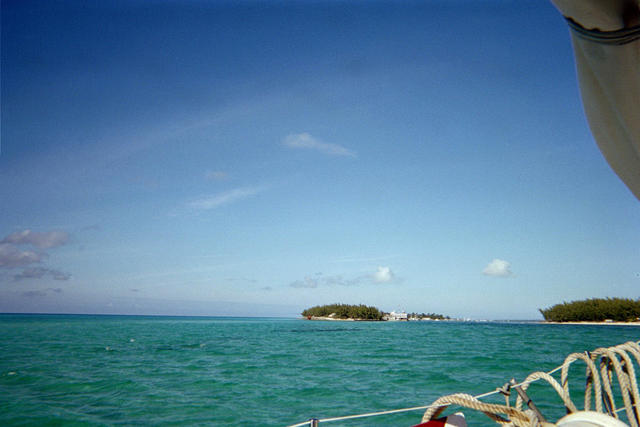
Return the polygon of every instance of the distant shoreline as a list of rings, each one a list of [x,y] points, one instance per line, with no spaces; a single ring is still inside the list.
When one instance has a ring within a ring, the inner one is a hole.
[[[624,322],[584,321],[555,322],[547,321],[532,321],[531,324],[554,325],[583,325],[590,326],[588,325],[597,326],[640,326],[640,321],[632,322]],[[383,322],[386,320],[359,319],[351,318],[341,318],[317,316],[312,316],[310,319],[306,317],[302,317],[303,320],[322,321],[355,322],[353,321],[362,322]],[[490,323],[495,321],[476,321],[470,320],[467,322],[476,323]],[[499,323],[512,323],[508,321],[496,321]]]
[[[324,316],[311,316],[311,318],[305,317],[301,318],[305,320],[320,321],[357,321],[362,322],[366,321],[371,322],[379,322],[384,320],[365,319],[349,318],[322,317]]]
[[[298,319],[306,320],[319,321],[346,321],[369,322],[380,322],[403,323],[419,321],[424,322],[475,322],[471,320],[451,319],[424,319],[414,320],[416,319],[409,320],[405,319],[405,320],[377,319],[348,318],[342,318],[319,316],[314,316],[308,317],[304,316]]]
[[[542,321],[541,324],[560,325],[596,325],[601,326],[599,325],[614,326],[640,326],[640,322],[636,321],[637,322],[620,322],[616,321],[612,322],[598,321],[578,321],[560,322]]]

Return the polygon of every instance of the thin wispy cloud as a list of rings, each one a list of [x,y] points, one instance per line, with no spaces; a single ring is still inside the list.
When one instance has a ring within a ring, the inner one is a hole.
[[[20,249],[14,245],[5,243],[0,243],[0,267],[10,268],[19,267],[39,262],[46,257],[46,254],[37,253],[33,251]]]
[[[353,151],[347,148],[337,144],[329,143],[324,142],[314,137],[308,133],[301,133],[297,134],[289,134],[283,141],[283,145],[290,148],[297,149],[306,149],[318,151],[328,155],[337,156],[341,156],[356,157],[356,153]]]
[[[81,228],[81,231],[98,231],[102,228],[100,224],[93,224]]]
[[[37,232],[27,229],[22,231],[13,233],[5,237],[0,243],[19,245],[32,245],[41,249],[51,248],[63,245],[67,242],[69,237],[67,233],[63,231]]]
[[[297,280],[291,283],[290,282],[290,287],[297,288],[317,288],[319,285],[319,281],[316,279],[307,276],[302,280]]]
[[[21,296],[31,298],[36,297],[43,297],[47,296],[51,292],[59,294],[63,293],[63,290],[60,288],[46,288],[48,289],[40,290],[32,290],[23,292]]]
[[[66,244],[69,239],[68,233],[63,231],[35,232],[29,229],[24,230],[10,234],[0,240],[0,268],[10,271],[5,277],[10,278],[12,275],[14,281],[18,281],[26,279],[41,279],[47,276],[54,280],[60,280],[65,281],[71,278],[70,274],[59,270],[40,265],[48,257],[48,253],[42,250],[55,248]],[[36,251],[24,248],[24,246],[33,246],[41,250]],[[14,274],[13,270],[22,267],[22,271]]]
[[[330,262],[335,263],[367,263],[376,262],[387,261],[391,259],[397,258],[401,255],[387,255],[385,256],[381,256],[363,257],[353,256],[351,257],[347,256],[330,261]]]
[[[43,267],[32,267],[24,270],[18,274],[14,275],[14,281],[18,281],[26,279],[39,279],[48,276],[54,280],[65,281],[71,279],[71,274],[63,272],[59,270]]]
[[[376,271],[370,274],[364,274],[350,278],[346,278],[340,275],[325,276],[321,273],[317,273],[313,276],[307,276],[303,279],[297,280],[289,284],[290,287],[297,288],[306,288],[311,289],[328,286],[354,286],[372,284],[391,283],[400,281],[389,267],[378,267]]]
[[[197,212],[211,210],[243,200],[254,196],[264,191],[264,187],[242,187],[216,194],[202,197],[192,201],[185,206],[188,210]]]
[[[228,179],[228,173],[223,171],[217,170],[209,170],[205,172],[205,179],[211,181],[222,181]]]
[[[26,291],[22,293],[22,296],[30,298],[37,297],[43,297],[47,295],[48,294],[44,291],[40,290],[32,290],[30,291]]]
[[[493,259],[484,269],[482,272],[484,275],[498,277],[509,277],[513,274],[511,270],[511,265],[508,261],[500,259]]]
[[[362,276],[352,279],[346,279],[339,275],[331,276],[323,276],[322,273],[316,273],[315,277],[307,276],[301,280],[297,280],[291,283],[290,286],[296,288],[316,288],[320,286],[352,286],[362,283],[366,276]]]

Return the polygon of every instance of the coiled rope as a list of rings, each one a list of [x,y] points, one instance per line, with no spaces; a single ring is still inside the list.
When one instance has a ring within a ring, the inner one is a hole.
[[[636,362],[640,367],[640,347],[637,342],[628,342],[614,347],[597,349],[591,352],[569,354],[560,368],[561,372],[560,384],[550,373],[536,372],[531,374],[519,386],[524,392],[533,381],[543,380],[550,384],[561,399],[568,413],[579,411],[570,396],[568,377],[569,366],[580,359],[587,365],[584,410],[591,410],[592,389],[595,399],[595,412],[606,413],[615,418],[619,418],[618,413],[625,409],[630,427],[640,427],[640,398],[634,366],[630,355],[635,358]],[[534,411],[522,409],[524,399],[518,394],[515,407],[511,406],[507,394],[506,405],[496,405],[484,403],[469,395],[454,394],[437,399],[424,414],[421,422],[426,422],[440,415],[446,407],[452,404],[483,412],[499,424],[517,426],[533,426],[552,425],[539,418]],[[614,371],[625,407],[619,409],[616,408],[612,385]],[[600,370],[596,369],[599,364]]]
[[[510,388],[526,391],[530,384],[540,380],[546,381],[557,392],[569,414],[579,410],[570,397],[568,378],[570,365],[578,361],[584,362],[586,366],[586,381],[584,401],[584,410],[591,410],[593,396],[596,412],[605,413],[615,418],[619,418],[619,413],[625,410],[630,427],[640,427],[640,396],[632,356],[640,367],[640,344],[631,341],[617,346],[606,348],[599,348],[591,352],[573,353],[566,357],[563,364],[547,372],[533,372],[523,382],[509,384],[490,392],[474,396],[460,393],[440,397],[430,405],[320,419],[313,419],[288,426],[293,427],[312,426],[322,423],[377,416],[421,410],[426,410],[422,418],[422,423],[438,417],[450,404],[482,412],[498,424],[517,427],[531,426],[536,427],[555,425],[540,419],[536,412],[529,409],[523,411],[523,399],[519,393],[514,406],[510,404]],[[612,384],[615,372],[624,407],[616,408]],[[481,402],[480,399],[498,394],[505,394],[505,405]],[[561,370],[560,383],[551,375]]]

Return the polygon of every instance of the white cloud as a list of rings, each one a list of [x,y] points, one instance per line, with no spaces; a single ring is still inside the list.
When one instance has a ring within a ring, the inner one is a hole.
[[[70,274],[62,271],[42,266],[30,266],[33,264],[38,264],[48,257],[48,253],[41,251],[25,250],[19,246],[29,245],[34,246],[40,249],[46,249],[58,247],[66,244],[69,239],[69,234],[63,231],[35,232],[27,229],[22,231],[13,233],[3,238],[0,242],[0,268],[7,269],[12,269],[20,267],[25,267],[22,271],[13,275],[13,280],[18,281],[24,279],[40,279],[45,276],[49,276],[55,280],[65,281],[71,278]]]
[[[187,208],[198,211],[211,210],[244,199],[251,197],[263,191],[263,188],[257,187],[244,187],[231,190],[214,195],[206,196],[188,203]]]
[[[390,267],[384,267],[380,266],[376,269],[378,270],[373,274],[373,278],[376,283],[387,283],[393,280],[394,278],[394,274],[391,270]]]
[[[39,232],[34,232],[31,230],[27,229],[20,232],[13,233],[5,237],[0,243],[7,243],[16,245],[29,244],[37,247],[43,249],[55,247],[63,245],[68,241],[68,233],[61,231]]]
[[[331,143],[326,143],[319,140],[307,133],[302,133],[298,134],[289,134],[283,141],[283,145],[291,148],[302,149],[309,149],[316,150],[329,155],[355,157],[357,153],[340,145]]]
[[[507,277],[513,274],[511,270],[510,271],[511,264],[507,261],[499,259],[493,259],[484,269],[482,272],[485,275],[499,277]]]
[[[224,180],[228,178],[228,174],[226,172],[217,170],[213,171],[210,170],[205,173],[205,179],[215,181],[219,181]]]
[[[23,251],[11,244],[4,243],[0,243],[0,267],[12,268],[40,262],[46,255],[37,253],[32,251]]]

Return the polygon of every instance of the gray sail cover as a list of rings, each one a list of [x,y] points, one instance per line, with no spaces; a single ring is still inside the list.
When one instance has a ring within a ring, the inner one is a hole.
[[[608,163],[636,197],[640,200],[640,0],[551,0],[570,24],[578,77],[585,112],[592,133]]]

